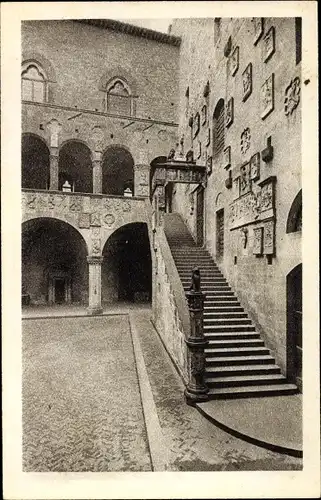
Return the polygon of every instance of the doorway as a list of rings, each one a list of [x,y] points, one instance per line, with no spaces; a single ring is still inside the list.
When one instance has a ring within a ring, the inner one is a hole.
[[[174,184],[172,183],[168,183],[165,187],[165,199],[166,213],[172,213],[172,208],[173,190]]]
[[[58,304],[60,304],[66,302],[66,282],[64,278],[55,278],[54,281],[54,302]]]
[[[288,376],[298,387],[302,392],[302,264],[298,264],[287,276],[287,368]]]
[[[202,246],[204,243],[204,187],[200,185],[197,189],[196,194],[196,239],[197,245]]]

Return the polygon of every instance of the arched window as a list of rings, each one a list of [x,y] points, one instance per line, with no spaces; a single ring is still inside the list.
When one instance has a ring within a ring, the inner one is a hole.
[[[224,100],[220,99],[217,104],[214,112],[213,119],[213,157],[217,156],[224,148],[225,140],[225,132],[224,127],[225,129],[224,116]]]
[[[286,233],[298,232],[302,231],[302,191],[301,189],[295,198],[291,206],[288,216],[287,222]]]
[[[25,64],[23,68],[21,77],[22,93],[22,99],[25,100],[37,102],[46,102],[47,98],[47,79],[45,74],[42,68],[35,62],[30,62],[32,63]]]
[[[123,79],[119,78],[115,78],[107,85],[106,92],[106,111],[112,113],[122,115],[130,116],[134,114],[133,103],[133,98],[130,89],[128,85]]]

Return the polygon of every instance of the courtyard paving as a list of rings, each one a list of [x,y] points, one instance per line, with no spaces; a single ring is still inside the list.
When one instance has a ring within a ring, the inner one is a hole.
[[[25,471],[145,471],[158,470],[181,471],[249,470],[301,470],[302,460],[270,451],[244,441],[225,432],[208,421],[196,409],[185,405],[183,394],[184,387],[150,321],[151,311],[146,308],[126,309],[114,311],[118,315],[108,315],[100,317],[66,317],[42,319],[30,319],[23,322],[23,462]]]

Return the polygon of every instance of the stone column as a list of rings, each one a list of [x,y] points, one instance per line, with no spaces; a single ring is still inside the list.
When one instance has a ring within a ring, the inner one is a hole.
[[[165,212],[166,207],[165,206],[165,186],[159,184],[156,188],[154,192],[155,205],[156,225],[159,226],[163,224],[163,219]]]
[[[203,325],[203,315],[205,295],[200,291],[200,274],[199,269],[195,268],[193,272],[192,277],[192,283],[191,290],[186,293],[190,315],[191,332],[185,341],[188,347],[188,383],[184,393],[187,404],[192,405],[196,403],[208,400],[208,388],[205,382],[205,354],[204,350],[209,342],[204,338]]]
[[[93,176],[93,193],[96,194],[101,194],[102,192],[102,153],[99,151],[94,151],[93,154],[92,158]]]
[[[103,311],[101,303],[101,268],[103,257],[101,256],[89,256],[87,257],[89,276],[89,302],[87,311],[88,315],[95,315],[102,314]]]
[[[55,191],[59,190],[58,189],[58,185],[59,163],[59,158],[58,147],[55,147],[51,146],[50,149],[50,185],[49,189]]]

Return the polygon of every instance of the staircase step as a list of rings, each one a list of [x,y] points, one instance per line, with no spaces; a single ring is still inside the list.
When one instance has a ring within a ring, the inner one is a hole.
[[[255,375],[246,375],[219,377],[212,377],[206,378],[206,384],[210,387],[218,387],[216,388],[227,387],[247,386],[256,385],[254,386],[263,385],[269,385],[281,383],[286,383],[286,378],[281,374],[257,374]]]
[[[270,384],[254,386],[238,387],[210,388],[208,395],[210,399],[242,398],[260,396],[270,396],[285,395],[296,394],[298,391],[297,387],[293,384],[284,383],[282,384],[276,384],[270,385]]]
[[[280,367],[274,364],[263,364],[253,365],[255,364],[247,366],[243,365],[206,367],[206,377],[208,378],[228,376],[258,375],[263,374],[271,374],[269,373],[280,374]]]
[[[222,307],[225,309],[230,307],[234,308],[236,307],[243,310],[243,309],[238,300],[237,297],[233,296],[229,297],[229,301],[223,300],[225,301],[221,301],[217,299],[213,299],[205,298],[204,307],[204,309],[210,309],[217,310]]]
[[[248,317],[247,319],[245,312],[245,317],[227,317],[219,318],[216,316],[210,316],[206,314],[204,314],[204,325],[211,325],[216,326],[223,325],[221,326],[236,325],[251,325],[251,321]]]
[[[223,332],[217,332],[215,333],[207,333],[206,332],[205,337],[209,342],[214,341],[219,341],[232,340],[236,341],[243,340],[252,340],[256,339],[260,340],[260,335],[256,332],[227,332],[229,333]]]
[[[232,365],[235,366],[246,365],[271,364],[275,363],[274,358],[270,355],[256,355],[251,355],[237,356],[218,356],[213,358],[209,357],[206,357],[206,366],[213,366],[217,367],[221,366],[224,367]]]
[[[206,323],[204,323],[204,332],[205,336],[210,333],[214,333],[216,332],[220,333],[237,332],[255,332],[255,325],[254,327],[251,323],[249,324],[244,325],[240,324],[222,325],[215,326],[217,325],[209,325]]]
[[[219,320],[223,319],[230,320],[236,319],[238,320],[248,318],[248,314],[242,311],[226,311],[224,310],[220,312],[209,310],[211,309],[204,309],[204,321],[211,319],[215,320]]]
[[[209,345],[209,347],[205,349],[206,358],[214,358],[216,359],[222,357],[239,357],[243,355],[246,356],[254,356],[259,355],[261,356],[270,355],[269,349],[264,346],[246,346],[236,347],[230,346],[226,347],[216,346]]]
[[[220,290],[216,292],[212,290],[210,290],[202,289],[202,292],[207,295],[208,298],[213,300],[215,298],[220,299],[218,298],[229,297],[235,297],[234,294],[235,293],[231,290],[224,291]]]
[[[258,339],[249,339],[229,340],[230,339],[224,340],[212,340],[210,337],[208,346],[210,348],[216,349],[221,348],[228,348],[232,347],[236,348],[247,347],[264,347],[264,343],[262,340]],[[205,336],[206,340],[208,337],[206,334]]]

